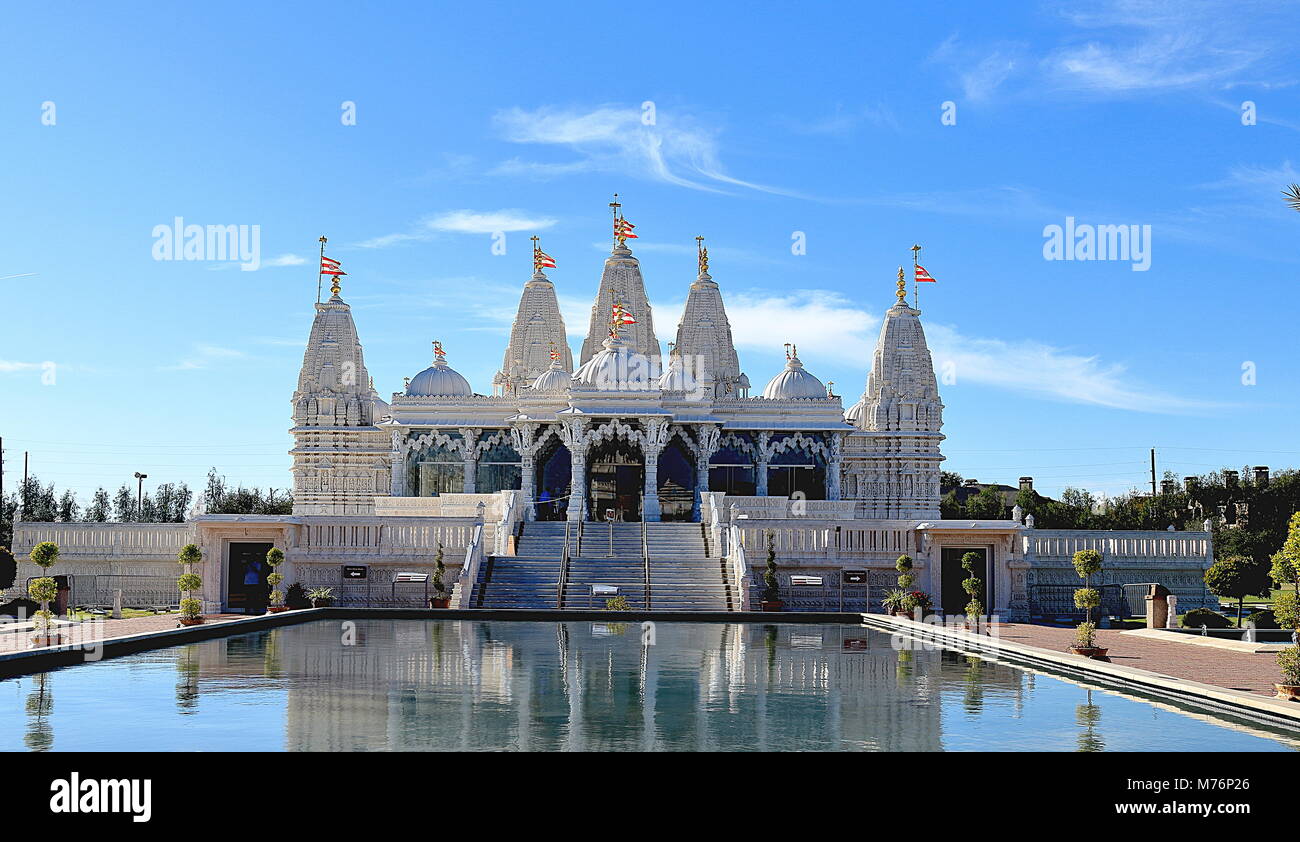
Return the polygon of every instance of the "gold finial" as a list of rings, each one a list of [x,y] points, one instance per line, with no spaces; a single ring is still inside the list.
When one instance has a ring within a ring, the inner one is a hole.
[[[791,354],[792,344],[787,342],[788,343],[784,343],[785,355],[787,361],[791,359],[792,353]]]
[[[906,306],[905,274],[903,268],[899,266],[897,277],[897,288],[896,292],[897,298],[897,304]]]
[[[704,238],[702,235],[696,237],[697,243],[699,272],[701,275],[708,274],[708,254],[707,249],[703,244]]]
[[[331,288],[331,292],[333,296],[339,296],[341,292],[341,288],[338,274],[333,277]]]

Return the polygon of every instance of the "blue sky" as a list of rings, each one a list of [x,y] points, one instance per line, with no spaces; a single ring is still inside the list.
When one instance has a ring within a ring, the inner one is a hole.
[[[1159,468],[1185,474],[1233,465],[1295,465],[1297,215],[1282,203],[1278,190],[1300,177],[1300,64],[1293,52],[1300,20],[1295,4],[1142,3],[946,5],[564,4],[563,9],[501,4],[315,4],[11,6],[0,34],[0,314],[0,433],[5,437],[5,487],[14,487],[26,449],[36,474],[88,496],[98,484],[113,489],[138,471],[199,486],[209,465],[248,485],[287,487],[290,402],[315,297],[314,256],[321,233],[349,272],[345,285],[378,390],[387,394],[428,364],[431,339],[443,340],[451,364],[487,393],[530,262],[527,236],[541,234],[577,348],[606,252],[610,194],[621,193],[663,339],[671,336],[695,267],[693,236],[706,235],[747,374],[760,386],[781,367],[783,341],[797,341],[804,364],[852,402],[861,391],[882,312],[913,242],[938,282],[920,300],[937,367],[949,363],[956,382],[944,384],[947,468],[990,482],[1031,474],[1048,493],[1072,485],[1114,493],[1147,483],[1147,447],[1159,448]],[[245,272],[229,261],[154,261],[154,226],[186,223],[260,226],[261,268]],[[1151,226],[1149,270],[1122,261],[1045,261],[1044,226],[1084,224]],[[494,230],[506,230],[506,254],[491,251]],[[795,231],[806,236],[807,254],[791,254]],[[355,125],[343,124],[344,103],[355,103]]]

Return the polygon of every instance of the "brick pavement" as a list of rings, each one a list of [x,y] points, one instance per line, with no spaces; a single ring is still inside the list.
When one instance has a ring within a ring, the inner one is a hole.
[[[90,622],[80,624],[76,634],[85,635],[77,638],[78,642],[172,629],[179,627],[178,614],[161,614],[161,615],[114,620],[106,619],[102,624]],[[0,624],[0,653],[17,651],[32,648],[30,630],[15,631],[7,629],[7,624]],[[218,614],[204,616],[206,623],[211,624],[246,618],[244,614]],[[69,633],[65,627],[65,634]]]

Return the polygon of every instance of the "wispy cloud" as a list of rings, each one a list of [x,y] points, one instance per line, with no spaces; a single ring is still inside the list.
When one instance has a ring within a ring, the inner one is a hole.
[[[586,109],[547,107],[527,110],[515,107],[497,113],[494,119],[503,136],[510,142],[564,148],[577,156],[566,161],[528,161],[517,158],[503,162],[492,172],[499,175],[521,175],[548,178],[586,172],[629,174],[699,191],[730,193],[729,187],[796,197],[794,192],[730,176],[721,162],[717,128],[706,128],[699,120],[683,112],[657,107],[650,122],[641,107],[606,105]]]
[[[1224,407],[1220,404],[1186,398],[1151,387],[1129,372],[1122,363],[1104,361],[1099,355],[1079,353],[1033,340],[1012,341],[968,336],[949,326],[931,323],[925,327],[937,372],[950,363],[958,384],[977,384],[1049,401],[1092,405],[1131,411],[1162,414],[1205,414]],[[815,370],[816,360],[833,360],[859,367],[870,364],[882,316],[862,309],[840,293],[824,290],[807,290],[774,296],[761,293],[729,294],[726,306],[738,348],[774,352],[786,341],[797,343],[804,362]],[[656,307],[656,318],[667,316],[659,329],[668,338],[681,312],[681,305]]]
[[[0,359],[0,374],[7,373],[13,373],[37,370],[41,369],[42,365],[41,363]]]
[[[307,262],[306,258],[295,254],[284,254],[263,262],[261,266],[268,267],[274,267],[297,266],[305,264]]]
[[[553,227],[557,221],[553,218],[515,209],[505,209],[493,211],[480,211],[461,209],[446,212],[424,218],[407,231],[387,234],[352,244],[355,248],[380,249],[403,243],[432,240],[438,233],[493,234],[500,232],[537,231]]]
[[[795,134],[847,137],[865,125],[870,125],[895,131],[899,131],[899,123],[893,112],[888,106],[881,104],[870,104],[848,107],[838,103],[830,115],[810,120],[787,118],[782,121]]]
[[[549,217],[532,215],[520,210],[504,210],[484,212],[468,210],[457,210],[442,214],[427,221],[427,226],[433,230],[460,233],[483,234],[491,234],[499,232],[534,231],[547,229],[556,224],[556,220]]]
[[[246,359],[249,355],[245,352],[238,350],[210,344],[199,343],[195,345],[191,354],[175,364],[166,366],[160,366],[160,370],[169,371],[192,370],[209,368],[215,363]]]

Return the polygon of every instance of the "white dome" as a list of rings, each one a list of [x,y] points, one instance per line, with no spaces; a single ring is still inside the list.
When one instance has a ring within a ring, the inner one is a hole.
[[[569,389],[571,381],[571,376],[562,366],[557,358],[549,368],[539,375],[530,387],[533,391],[552,394],[563,393]]]
[[[681,355],[674,353],[671,358],[668,367],[658,379],[658,388],[663,391],[693,391],[695,387],[694,378],[689,378],[685,371]]]
[[[764,390],[763,397],[776,400],[827,398],[827,389],[821,381],[803,368],[802,362],[795,356],[791,356],[784,370],[770,380]]]
[[[575,388],[604,391],[642,391],[654,389],[658,383],[651,376],[650,360],[644,355],[633,351],[618,337],[610,337],[603,342],[604,349],[593,356],[574,373],[572,383]]]
[[[867,400],[865,392],[862,397],[845,411],[844,418],[846,422],[857,426],[861,426],[861,422],[865,411]]]
[[[407,396],[436,397],[467,397],[473,395],[473,390],[466,378],[448,366],[444,357],[440,352],[436,357],[433,365],[417,374],[409,383],[406,390]]]

